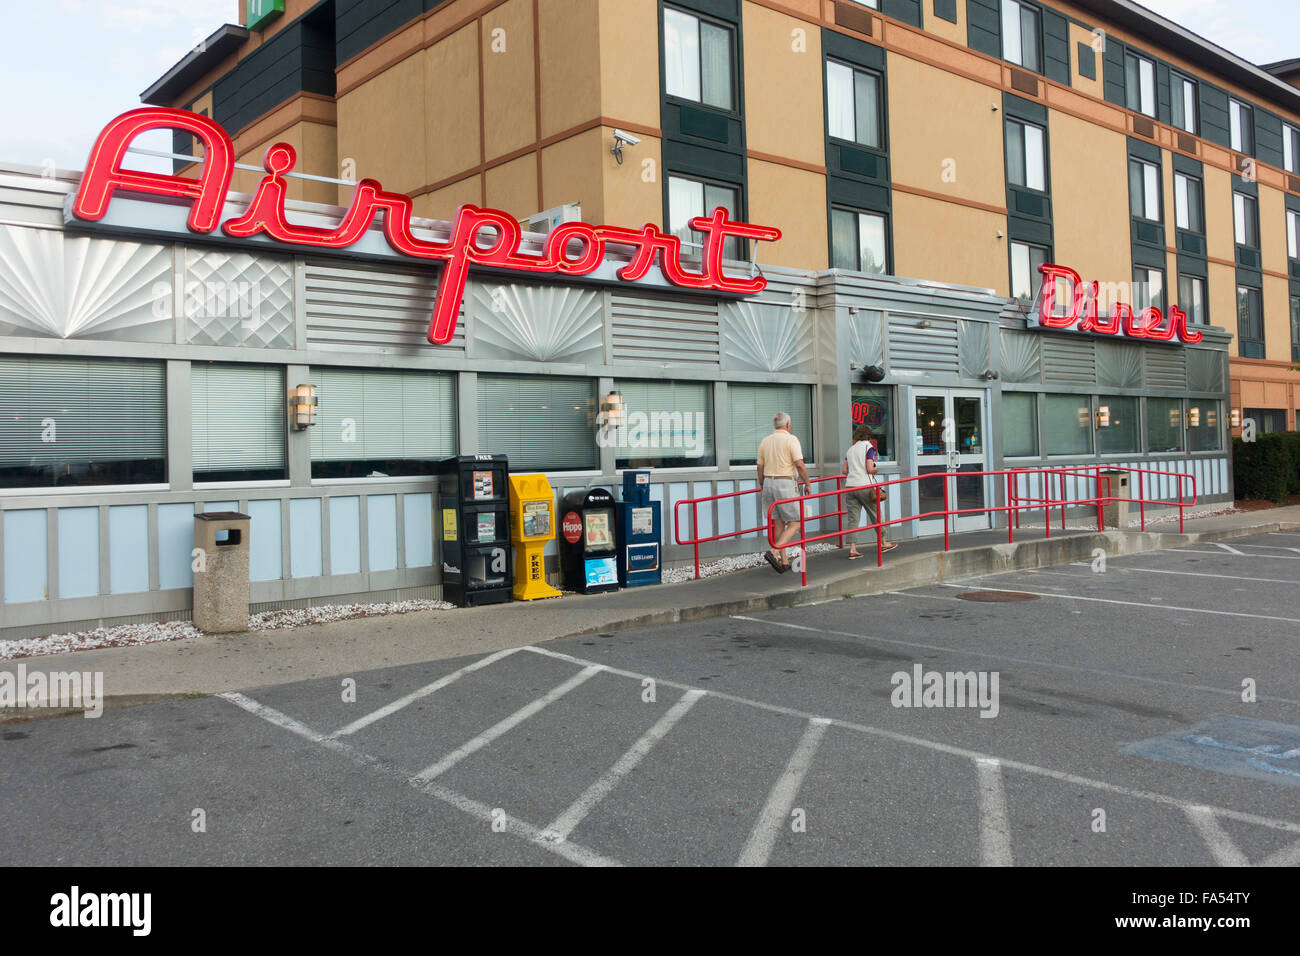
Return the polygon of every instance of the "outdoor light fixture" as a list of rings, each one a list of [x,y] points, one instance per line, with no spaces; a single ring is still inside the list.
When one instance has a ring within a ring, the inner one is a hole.
[[[885,369],[881,366],[875,365],[860,365],[856,362],[850,362],[850,372],[860,371],[867,382],[880,382],[885,377],[886,373]]]
[[[1209,408],[1206,413],[1206,423],[1207,427],[1212,428],[1216,427],[1217,423],[1217,414],[1215,408]]]
[[[315,424],[317,400],[315,386],[310,384],[299,384],[293,391],[289,399],[291,424],[297,430],[302,430]]]
[[[1108,405],[1102,405],[1098,407],[1096,415],[1096,426],[1098,429],[1110,427],[1110,410]]]
[[[1083,407],[1078,410],[1078,420],[1080,428],[1087,428],[1091,417],[1089,408]]]
[[[1188,423],[1189,427],[1196,428],[1200,426],[1200,411],[1199,407],[1194,406],[1188,409]]]
[[[1240,409],[1232,408],[1230,414],[1231,427],[1236,428],[1241,427],[1241,414]]]
[[[1177,428],[1180,424],[1180,409],[1176,406],[1171,408],[1169,414],[1169,421],[1170,427]]]
[[[608,393],[604,401],[601,405],[601,410],[604,415],[604,423],[607,428],[616,428],[623,425],[625,409],[622,394],[615,390]]]

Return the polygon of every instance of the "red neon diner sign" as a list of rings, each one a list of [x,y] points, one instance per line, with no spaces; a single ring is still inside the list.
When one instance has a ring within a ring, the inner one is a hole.
[[[220,224],[223,234],[237,239],[261,235],[290,245],[339,250],[358,242],[382,211],[384,237],[395,251],[412,258],[444,263],[428,333],[430,343],[445,344],[453,338],[470,265],[543,275],[583,276],[602,266],[608,245],[632,249],[629,263],[616,272],[621,281],[634,282],[644,278],[658,259],[664,279],[677,287],[745,295],[757,294],[767,286],[763,276],[739,278],[725,275],[721,263],[727,238],[774,241],[782,237],[779,229],[729,220],[726,210],[718,206],[710,216],[691,219],[690,226],[706,236],[699,272],[688,271],[681,263],[681,241],[650,223],[638,229],[572,222],[559,225],[549,233],[541,256],[521,253],[521,226],[509,213],[467,204],[458,209],[447,242],[431,242],[412,235],[412,200],[404,194],[385,191],[378,181],[366,178],[357,183],[351,206],[336,226],[329,228],[294,225],[285,217],[286,177],[298,158],[290,144],[276,143],[267,150],[263,164],[266,172],[242,216],[219,223],[234,169],[234,147],[226,131],[210,118],[187,111],[161,107],[145,107],[122,114],[105,127],[94,144],[72,208],[72,215],[86,221],[102,220],[117,189],[191,200],[188,228],[195,233],[212,233]],[[122,169],[130,142],[146,131],[165,128],[185,131],[197,136],[205,148],[199,176],[193,177]],[[484,230],[491,230],[491,238],[480,237]]]
[[[1096,333],[1157,341],[1173,341],[1175,336],[1184,343],[1196,344],[1203,339],[1202,332],[1188,328],[1186,313],[1176,305],[1169,306],[1167,319],[1157,307],[1148,307],[1136,312],[1129,303],[1115,302],[1109,315],[1100,316],[1098,304],[1100,283],[1096,281],[1085,283],[1072,268],[1046,262],[1038,267],[1043,277],[1036,308],[1029,313],[1029,327]],[[1056,289],[1058,280],[1067,280],[1073,292],[1072,301],[1064,312],[1058,313],[1056,307]]]

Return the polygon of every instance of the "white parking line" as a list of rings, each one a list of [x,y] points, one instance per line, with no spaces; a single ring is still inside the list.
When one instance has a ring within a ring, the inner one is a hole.
[[[1140,607],[1154,610],[1175,611],[1247,618],[1300,624],[1300,619],[1277,616],[1253,614],[1241,612],[1194,608],[1092,597],[1070,594],[1058,594],[1039,592],[1031,592],[1018,589],[991,588],[962,584],[953,584],[940,582],[939,586],[958,589],[1004,593],[1031,593],[1039,596]]]
[[[1262,560],[1300,560],[1300,555],[1247,554],[1237,551],[1234,555]],[[1150,555],[1159,551],[1174,554],[1208,554],[1223,557],[1224,551],[1216,551],[1193,549],[1158,549],[1158,551],[1144,552]]]
[[[1001,771],[1001,763],[996,759],[982,758],[975,761],[978,774],[980,813],[980,842],[981,866],[999,866],[1008,867],[1013,865],[1010,844],[1010,831],[1005,793]]]
[[[1125,567],[1117,570],[1185,576],[1207,577],[1225,580],[1237,580],[1264,583],[1274,583],[1295,585],[1300,583],[1294,580],[1278,579],[1264,579],[1252,576],[1242,576],[1196,572],[1190,572],[1160,569]],[[1073,562],[1073,566],[1089,567],[1088,562]],[[1035,573],[1060,573],[1058,572],[1047,572],[1039,570]],[[1072,577],[1083,577],[1076,575],[1068,575]]]
[[[776,840],[787,824],[801,785],[830,721],[824,718],[811,717],[804,733],[782,774],[773,787],[754,827],[740,855],[737,866],[765,866],[774,848]]]
[[[1215,546],[1233,555],[1241,556],[1245,553],[1229,545],[1222,543],[1215,543]]]
[[[1263,545],[1241,542],[1239,542],[1240,547],[1268,550],[1284,550],[1294,552],[1300,552],[1300,548],[1289,546],[1267,545]]]
[[[485,667],[494,662],[517,652],[520,648],[510,648],[489,655],[408,694],[370,713],[335,731],[330,736],[334,738],[349,735],[367,726],[387,717],[417,700],[421,699],[451,684],[467,674]]]
[[[623,756],[542,832],[541,839],[553,843],[563,842],[581,822],[621,781],[704,695],[703,690],[691,690],[684,694]]]
[[[1242,867],[1249,866],[1249,861],[1233,842],[1219,824],[1212,810],[1204,806],[1189,806],[1182,808],[1185,814],[1195,827],[1210,851],[1218,865],[1226,867]]]
[[[603,665],[591,664],[578,674],[570,678],[541,697],[535,700],[468,741],[414,776],[412,781],[423,783],[430,781],[453,767],[462,760],[481,749],[604,669]]]

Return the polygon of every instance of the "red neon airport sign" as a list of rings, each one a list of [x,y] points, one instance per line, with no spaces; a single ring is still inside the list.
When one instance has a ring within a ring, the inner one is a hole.
[[[1175,336],[1184,343],[1199,343],[1203,337],[1202,332],[1188,328],[1186,313],[1175,305],[1170,306],[1167,318],[1158,307],[1148,307],[1136,312],[1129,303],[1115,302],[1108,316],[1100,316],[1098,307],[1099,281],[1085,283],[1072,268],[1045,262],[1039,268],[1043,281],[1038,294],[1037,308],[1030,311],[1028,325],[1032,327],[1095,333],[1156,341],[1173,341]],[[1065,312],[1057,313],[1056,292],[1058,280],[1067,280],[1073,292],[1072,301]]]
[[[291,245],[336,250],[346,249],[362,238],[382,211],[385,240],[401,255],[444,263],[428,333],[429,342],[443,345],[453,339],[470,265],[543,275],[585,276],[601,268],[609,245],[632,249],[631,260],[616,273],[620,281],[635,282],[646,276],[657,258],[666,281],[681,288],[747,295],[760,293],[767,285],[763,276],[739,278],[723,274],[722,253],[727,238],[774,241],[782,236],[779,229],[729,220],[726,210],[718,206],[710,216],[691,219],[690,226],[706,237],[699,273],[682,267],[680,240],[651,224],[635,229],[575,222],[561,224],[550,232],[540,257],[520,252],[521,225],[506,212],[466,204],[457,211],[447,242],[432,242],[414,237],[411,227],[413,201],[404,194],[385,191],[378,181],[366,178],[357,183],[350,208],[333,229],[290,224],[285,214],[286,177],[297,161],[293,147],[279,142],[267,149],[263,164],[266,172],[243,215],[219,224],[234,169],[234,145],[225,130],[210,118],[187,111],[161,107],[145,107],[122,114],[105,127],[94,144],[71,210],[75,218],[96,222],[104,217],[116,190],[122,190],[191,200],[187,226],[195,233],[211,233],[220,225],[225,236],[244,238],[260,235]],[[130,142],[146,131],[165,128],[190,132],[205,146],[198,177],[126,170],[122,166]]]

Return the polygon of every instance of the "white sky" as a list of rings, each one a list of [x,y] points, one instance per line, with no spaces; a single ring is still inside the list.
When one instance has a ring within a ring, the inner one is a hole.
[[[0,159],[39,166],[52,163],[61,169],[81,169],[96,134],[113,117],[139,104],[139,94],[221,23],[237,19],[237,0],[3,0],[4,25],[0,36],[0,136]],[[1252,62],[1261,63],[1300,57],[1300,4],[1295,0],[1145,0],[1144,5]],[[156,134],[149,147],[169,150],[170,135]]]

